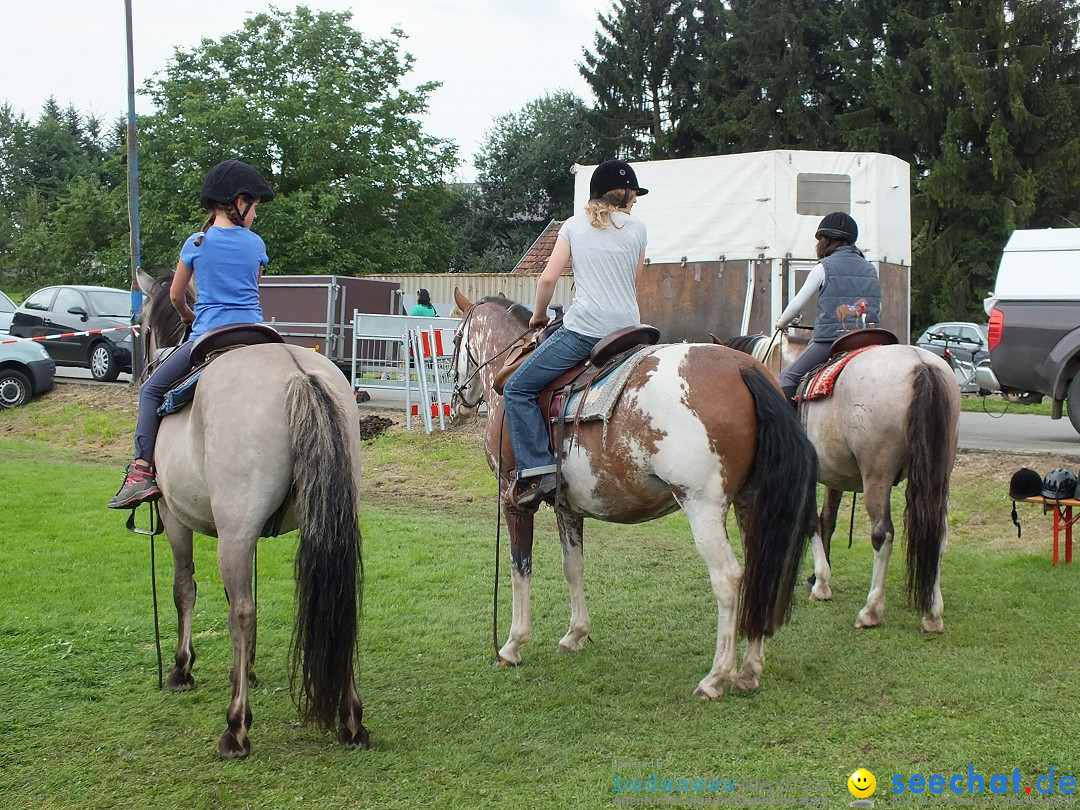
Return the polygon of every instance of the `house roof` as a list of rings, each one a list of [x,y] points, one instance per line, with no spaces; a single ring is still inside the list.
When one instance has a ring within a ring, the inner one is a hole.
[[[545,269],[549,257],[553,249],[561,226],[564,221],[552,220],[511,271],[511,275],[539,275]],[[573,275],[572,259],[568,259],[566,265],[563,269],[561,275]]]

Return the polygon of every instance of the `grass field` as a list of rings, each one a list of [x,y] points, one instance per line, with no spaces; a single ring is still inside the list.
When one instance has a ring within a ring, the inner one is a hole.
[[[950,545],[943,569],[946,634],[927,637],[903,597],[903,554],[894,554],[885,624],[857,633],[852,624],[865,599],[872,562],[865,517],[858,514],[851,550],[840,532],[834,540],[834,601],[813,604],[800,594],[793,619],[766,647],[766,666],[759,691],[701,704],[689,695],[712,661],[716,615],[707,577],[681,514],[636,527],[586,523],[586,591],[593,616],[592,643],[579,655],[554,653],[569,617],[552,513],[540,512],[534,565],[533,638],[518,669],[493,668],[492,617],[496,491],[473,430],[426,436],[396,428],[366,444],[362,516],[366,584],[360,647],[360,687],[374,748],[344,752],[329,735],[299,725],[288,692],[287,652],[293,616],[292,565],[296,536],[263,540],[259,553],[259,687],[253,691],[253,755],[242,762],[218,760],[214,743],[224,726],[231,652],[213,539],[197,536],[196,691],[158,692],[147,541],[123,530],[123,517],[103,508],[118,484],[130,412],[44,398],[0,414],[0,515],[0,677],[5,688],[0,720],[0,808],[599,807],[629,798],[675,798],[674,793],[616,791],[634,779],[714,779],[731,792],[686,789],[679,798],[737,800],[800,797],[828,807],[847,807],[847,775],[862,766],[876,774],[878,807],[889,804],[892,776],[982,774],[1020,774],[1020,793],[1045,774],[1080,776],[1073,733],[1079,721],[1080,565],[1050,567],[1050,517],[1022,505],[1023,540],[1008,521],[1007,478],[1026,459],[962,455],[951,490]],[[166,667],[176,640],[168,543],[155,541]],[[509,625],[509,582],[504,548],[499,616],[500,643]],[[893,510],[899,525],[903,491],[896,491]]]

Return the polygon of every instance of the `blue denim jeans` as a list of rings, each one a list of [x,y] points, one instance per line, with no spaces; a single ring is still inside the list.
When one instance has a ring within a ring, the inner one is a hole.
[[[149,463],[153,463],[156,438],[161,419],[157,414],[157,409],[161,404],[167,391],[190,370],[190,357],[194,341],[188,340],[173,351],[153,372],[142,385],[139,392],[138,413],[134,439],[136,459],[141,459]]]
[[[555,471],[556,460],[551,450],[546,415],[541,414],[537,403],[540,392],[548,383],[589,356],[592,349],[601,339],[580,334],[561,327],[534,350],[505,385],[503,395],[508,431],[515,458],[515,467],[519,477],[533,476]]]

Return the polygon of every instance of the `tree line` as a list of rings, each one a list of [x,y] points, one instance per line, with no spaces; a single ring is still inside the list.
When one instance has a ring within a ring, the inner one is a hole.
[[[494,120],[475,159],[476,184],[448,183],[459,163],[455,144],[425,134],[420,122],[437,82],[404,88],[412,63],[400,31],[376,40],[353,29],[350,13],[275,10],[249,18],[240,30],[176,56],[144,89],[154,110],[138,120],[142,266],[150,269],[174,265],[179,245],[201,221],[197,193],[206,167],[235,156],[264,170],[280,196],[261,210],[258,228],[271,247],[271,273],[507,272],[550,220],[571,214],[574,181],[568,166],[619,156],[635,161],[785,148],[889,153],[910,163],[912,198],[912,324],[979,316],[1004,242],[1014,228],[1080,226],[1080,54],[1077,0],[612,0],[578,66],[594,97],[587,102],[564,90],[548,94]],[[129,271],[125,124],[102,122],[49,100],[34,122],[0,105],[0,286],[21,290],[60,280],[127,286]]]

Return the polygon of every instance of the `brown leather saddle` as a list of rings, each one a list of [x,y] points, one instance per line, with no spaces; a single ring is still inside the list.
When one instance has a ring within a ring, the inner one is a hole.
[[[211,361],[229,350],[245,346],[269,343],[284,343],[282,336],[273,328],[264,324],[235,324],[216,328],[207,332],[196,339],[189,358],[190,370],[165,393],[162,404],[158,407],[157,412],[161,417],[179,411],[193,399],[198,381],[202,372]]]
[[[228,350],[244,346],[268,343],[284,343],[284,339],[275,329],[265,324],[234,324],[220,327],[209,331],[197,338],[192,349],[190,362],[193,368],[200,366],[209,360]]]
[[[878,327],[869,327],[847,332],[832,342],[829,357],[834,358],[840,354],[871,346],[882,345],[894,345],[899,343],[898,337],[890,330]]]

